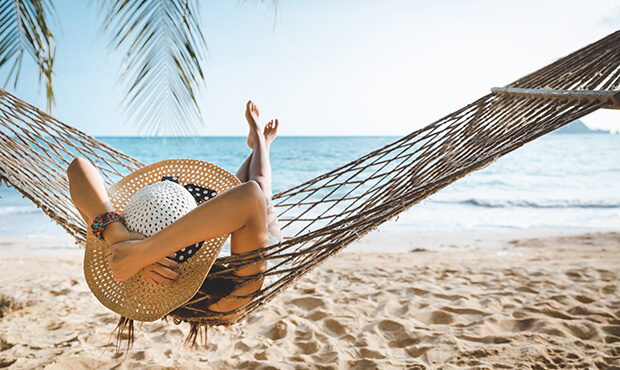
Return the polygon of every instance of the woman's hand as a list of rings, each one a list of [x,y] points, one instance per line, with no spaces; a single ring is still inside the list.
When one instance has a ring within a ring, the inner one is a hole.
[[[178,267],[178,262],[173,261],[174,254],[171,255],[155,263],[149,264],[145,266],[150,256],[146,243],[146,239],[140,240],[128,240],[114,244],[107,250],[109,265],[115,281],[126,281],[139,272],[152,283],[156,285],[162,284],[166,286],[172,286],[180,275],[171,269]]]
[[[145,245],[146,241],[144,238],[143,240],[129,240],[113,244],[107,251],[107,257],[109,262],[109,266],[112,271],[115,281],[125,281],[132,277],[145,267],[151,263],[148,259],[148,250]]]
[[[176,256],[173,254],[155,263],[147,266],[140,271],[141,274],[152,283],[156,285],[172,286],[178,278],[179,274],[172,270],[180,265],[172,259]]]

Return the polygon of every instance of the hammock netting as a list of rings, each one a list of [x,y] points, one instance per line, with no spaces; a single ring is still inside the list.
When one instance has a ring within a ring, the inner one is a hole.
[[[176,322],[183,321],[192,323],[192,332],[208,325],[228,324],[242,320],[328,258],[387,221],[460,178],[489,164],[504,155],[541,136],[557,129],[600,108],[620,109],[620,30],[606,37],[502,88],[493,88],[491,93],[429,125],[347,164],[274,196],[274,203],[284,235],[289,235],[282,243],[269,247],[260,254],[256,252],[220,258],[216,262],[223,270],[208,275],[207,279],[225,276],[236,279],[231,271],[240,266],[261,259],[270,260],[270,266],[264,274],[267,278],[262,290],[254,294],[249,303],[233,312],[234,318],[206,310],[201,304],[204,298],[200,293],[184,306],[169,314]],[[70,199],[65,169],[75,156],[87,158],[99,168],[108,186],[145,164],[80,131],[64,124],[0,89],[0,178],[33,202],[81,243],[85,241],[86,227]]]

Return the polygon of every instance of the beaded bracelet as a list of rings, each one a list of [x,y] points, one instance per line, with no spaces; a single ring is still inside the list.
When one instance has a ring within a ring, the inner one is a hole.
[[[113,222],[120,222],[124,224],[124,218],[118,213],[113,211],[111,212],[107,212],[97,217],[95,217],[91,226],[91,230],[94,236],[103,241],[105,241],[103,234],[105,227],[109,224]]]

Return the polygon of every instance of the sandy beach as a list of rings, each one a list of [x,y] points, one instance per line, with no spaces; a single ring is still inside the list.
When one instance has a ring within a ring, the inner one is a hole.
[[[190,348],[182,346],[189,327],[160,321],[145,324],[138,328],[134,347],[126,354],[115,354],[113,331],[118,317],[101,306],[88,289],[82,275],[82,250],[73,248],[69,238],[45,238],[1,237],[0,242],[0,294],[18,303],[0,319],[0,368],[97,369],[153,368],[158,369],[230,368],[271,369],[333,368],[370,369],[448,369],[459,368],[496,369],[550,369],[559,368],[620,369],[620,233],[550,233],[522,233],[407,236],[372,234],[321,266],[243,323],[229,327],[210,328],[207,348]],[[398,253],[373,253],[368,251],[384,249]]]

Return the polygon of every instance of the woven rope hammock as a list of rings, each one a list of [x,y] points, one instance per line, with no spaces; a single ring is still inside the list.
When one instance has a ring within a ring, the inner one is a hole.
[[[207,279],[223,276],[232,277],[231,271],[241,265],[260,259],[271,259],[271,266],[265,273],[267,282],[248,304],[238,309],[236,319],[225,318],[223,314],[210,312],[201,306],[202,297],[199,293],[192,301],[170,314],[176,322],[183,321],[191,323],[193,332],[207,325],[229,324],[245,318],[325,260],[385,222],[458,179],[489,164],[498,158],[545,134],[555,130],[600,108],[620,109],[620,30],[503,88],[493,88],[492,93],[437,121],[398,140],[334,170],[274,196],[274,202],[284,234],[291,236],[282,243],[269,247],[263,256],[255,252],[218,259],[217,264],[223,267],[222,271],[210,274]],[[75,156],[85,157],[97,165],[108,185],[145,164],[65,124],[0,89],[0,178],[21,192],[81,243],[85,240],[85,226],[70,199],[65,169]]]

